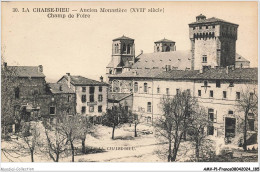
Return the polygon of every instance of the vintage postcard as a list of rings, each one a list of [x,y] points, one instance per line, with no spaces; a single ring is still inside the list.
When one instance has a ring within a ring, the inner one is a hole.
[[[98,2],[87,1],[83,2],[32,2],[11,2],[1,2],[1,158],[1,162],[5,165],[1,170],[8,171],[12,163],[27,162],[40,162],[45,163],[60,162],[72,165],[99,162],[158,162],[166,164],[176,164],[183,161],[181,170],[187,170],[200,162],[238,162],[232,166],[199,164],[195,169],[201,171],[259,171],[258,158],[258,2],[254,1],[249,2],[243,1],[217,2],[210,1],[192,2],[169,1],[139,2],[134,1]],[[36,166],[33,170],[20,167],[20,171],[37,171]],[[42,171],[47,165],[42,164]],[[153,163],[148,169],[153,167]]]

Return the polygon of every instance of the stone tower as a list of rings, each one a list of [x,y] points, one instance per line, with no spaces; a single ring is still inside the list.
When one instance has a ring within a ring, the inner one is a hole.
[[[213,17],[207,19],[205,15],[200,14],[200,15],[196,17],[196,22],[190,23],[189,26],[189,37],[191,42],[192,64],[192,70],[199,70],[205,67],[224,67],[232,65],[235,65],[236,47],[237,33],[238,25]]]
[[[163,52],[176,51],[176,49],[175,42],[164,38],[164,39],[154,42],[154,52]]]
[[[124,36],[114,39],[113,38],[112,49],[112,58],[110,62],[107,66],[107,75],[113,75],[123,73],[130,70],[134,62],[135,56],[135,48],[134,39],[127,37],[123,35]]]

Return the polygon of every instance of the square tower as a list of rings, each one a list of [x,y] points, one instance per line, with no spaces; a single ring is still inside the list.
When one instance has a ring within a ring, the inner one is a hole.
[[[205,67],[224,67],[232,65],[235,65],[237,32],[238,25],[213,17],[207,19],[205,15],[200,14],[200,15],[196,17],[196,22],[190,23],[189,26],[189,37],[191,42],[192,62],[192,66],[191,64],[193,70],[199,70]]]
[[[164,39],[154,42],[154,52],[163,52],[176,51],[176,46],[174,41],[170,40],[164,38]]]

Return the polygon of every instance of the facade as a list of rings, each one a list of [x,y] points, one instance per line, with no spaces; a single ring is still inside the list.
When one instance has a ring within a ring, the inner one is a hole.
[[[155,42],[154,53],[148,53],[137,56],[135,61],[130,70],[120,74],[109,76],[110,94],[132,94],[133,98],[133,105],[131,110],[135,113],[142,115],[145,119],[145,121],[153,123],[162,113],[160,105],[161,99],[165,96],[173,96],[182,90],[189,90],[192,95],[198,99],[199,104],[206,108],[212,124],[207,130],[208,135],[225,138],[233,138],[237,136],[241,133],[240,128],[241,120],[244,114],[237,109],[237,102],[241,97],[243,92],[257,93],[258,78],[257,77],[258,68],[250,68],[250,62],[240,55],[236,53],[236,45],[238,25],[214,17],[208,19],[203,15],[198,15],[195,22],[189,24],[189,37],[191,41],[191,49],[187,51],[176,51],[175,42],[168,40],[168,44],[160,43],[160,41]],[[249,126],[251,134],[255,133],[255,128],[258,115],[250,112]]]
[[[107,96],[108,84],[102,81],[101,82],[93,80],[80,76],[74,76],[69,74],[71,73],[67,73],[67,75],[65,75],[56,83],[65,84],[75,93],[76,97],[76,113],[81,114],[86,116],[90,116],[94,117],[101,116],[106,112],[108,102],[107,101]]]
[[[116,93],[108,93],[108,109],[112,109],[113,106],[117,106],[121,105],[123,107],[128,111],[128,110],[132,110],[133,108],[133,97],[132,93],[118,93],[114,92]]]
[[[61,117],[65,115],[67,115],[72,116],[76,114],[76,96],[75,92],[71,89],[69,88],[67,84],[59,83],[48,83],[48,85],[51,95],[51,100],[49,103],[49,113],[51,117],[59,116]]]
[[[33,117],[40,118],[49,118],[49,112],[48,101],[50,100],[50,96],[48,94],[48,90],[46,86],[45,76],[43,73],[43,65],[35,66],[8,66],[6,62],[2,67],[2,78],[1,76],[2,82],[2,105],[1,112],[3,116],[5,115],[13,117],[8,123],[10,125],[15,123],[16,127],[14,127],[9,131],[15,131],[15,129],[21,120],[28,121]],[[2,121],[7,118],[4,117]]]
[[[208,112],[209,118],[212,122],[212,126],[208,128],[208,134],[217,137],[221,137],[225,138],[238,136],[239,134],[240,119],[243,118],[244,113],[239,111],[236,104],[241,97],[243,92],[247,91],[258,94],[257,85],[258,80],[257,75],[258,68],[247,68],[231,69],[219,68],[217,69],[211,69],[201,72],[199,70],[191,71],[180,71],[176,70],[168,71],[164,71],[160,73],[154,73],[149,76],[141,74],[137,77],[133,75],[130,78],[130,74],[126,78],[122,74],[118,76],[117,80],[122,80],[121,82],[125,82],[124,80],[128,80],[132,82],[133,87],[127,92],[133,92],[133,112],[143,116],[147,122],[152,122],[162,114],[162,111],[160,105],[161,100],[164,96],[168,96],[172,97],[180,91],[189,90],[193,96],[197,98],[200,105],[206,108]],[[251,115],[250,129],[249,133],[254,134],[255,130],[257,114],[250,113]],[[122,90],[121,88],[113,90]],[[117,79],[115,75],[113,79]]]

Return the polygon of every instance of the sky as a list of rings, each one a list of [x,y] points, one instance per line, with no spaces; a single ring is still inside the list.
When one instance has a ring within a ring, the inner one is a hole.
[[[135,39],[135,54],[138,55],[142,49],[144,53],[149,53],[153,52],[153,46],[155,41],[165,38],[175,41],[177,50],[190,50],[191,46],[189,36],[188,24],[195,21],[195,17],[200,14],[204,14],[207,18],[216,17],[234,23],[239,24],[238,33],[238,38],[236,44],[236,52],[251,61],[251,67],[258,67],[258,19],[257,2],[237,2],[2,2],[2,55],[7,63],[11,65],[34,66],[43,65],[43,69],[47,82],[55,82],[68,72],[72,75],[79,75],[98,80],[101,75],[104,76],[106,72],[106,65],[111,61],[112,47],[112,40],[123,35]],[[32,12],[33,8],[51,8],[70,8],[70,13],[76,15],[80,9],[98,9],[103,8],[112,9],[116,8],[127,9],[128,13],[115,13],[87,12],[84,14],[90,14],[90,18],[47,18],[48,12]],[[129,8],[156,8],[164,9],[164,13],[154,12],[147,12],[131,13]],[[22,12],[22,8],[29,9],[31,12]],[[19,12],[12,12],[14,8],[18,8]],[[77,10],[77,12],[72,12],[72,10]]]

